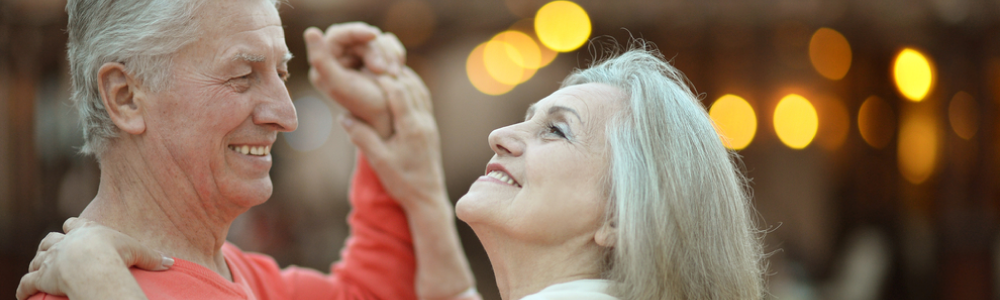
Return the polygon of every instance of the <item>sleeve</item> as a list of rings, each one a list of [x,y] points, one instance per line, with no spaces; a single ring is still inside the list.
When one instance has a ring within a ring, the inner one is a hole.
[[[316,271],[302,268],[290,267],[282,271],[282,277],[291,289],[292,299],[357,299],[416,300],[415,283],[416,262],[410,232],[405,213],[396,201],[388,195],[366,158],[359,153],[349,196],[353,209],[348,218],[351,232],[341,253],[341,260],[331,266],[331,275],[327,276]]]

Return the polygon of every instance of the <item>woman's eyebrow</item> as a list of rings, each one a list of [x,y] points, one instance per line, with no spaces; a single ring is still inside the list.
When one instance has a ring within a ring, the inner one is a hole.
[[[568,107],[562,106],[554,106],[550,107],[547,113],[550,115],[560,112],[567,112],[571,113],[576,116],[578,120],[581,124],[583,123],[582,119],[578,113],[573,109]]]

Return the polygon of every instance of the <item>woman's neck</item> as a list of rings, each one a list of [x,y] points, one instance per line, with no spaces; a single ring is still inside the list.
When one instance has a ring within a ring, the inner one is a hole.
[[[473,227],[483,244],[493,267],[501,298],[505,300],[516,300],[538,292],[551,285],[582,279],[596,279],[600,277],[601,250],[591,239],[581,238],[560,243],[541,245],[520,241],[488,229],[478,229]]]

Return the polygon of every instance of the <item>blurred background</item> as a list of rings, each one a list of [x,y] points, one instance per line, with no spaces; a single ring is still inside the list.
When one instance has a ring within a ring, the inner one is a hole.
[[[280,135],[273,151],[273,199],[238,218],[229,239],[244,249],[271,254],[283,266],[293,264],[325,270],[336,258],[346,236],[347,189],[355,151],[334,121],[343,110],[311,88],[302,34],[306,27],[361,20],[397,34],[408,49],[408,64],[424,78],[432,93],[441,134],[449,193],[454,202],[483,171],[492,153],[485,139],[492,129],[521,121],[527,106],[553,92],[572,69],[584,67],[614,39],[623,45],[636,36],[652,43],[688,76],[730,147],[740,152],[751,183],[769,257],[768,288],[773,299],[1000,299],[1000,0],[818,0],[606,1],[486,0],[290,0],[280,8],[288,45],[298,59],[291,61],[288,88],[298,110],[300,127],[296,132]],[[1,0],[0,7],[0,295],[12,296],[39,242],[48,231],[58,231],[64,219],[78,214],[96,194],[100,171],[94,159],[77,154],[83,140],[76,112],[68,100],[70,83],[67,67],[64,0]],[[471,229],[455,220],[485,299],[499,299],[489,261]]]

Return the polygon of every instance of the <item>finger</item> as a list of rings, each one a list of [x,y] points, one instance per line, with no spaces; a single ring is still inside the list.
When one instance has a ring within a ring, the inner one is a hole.
[[[338,47],[345,49],[354,46],[366,44],[376,38],[381,34],[381,30],[375,27],[362,22],[351,22],[347,23],[335,24],[328,27],[325,35],[325,39],[329,44],[329,46]]]
[[[395,67],[397,68],[394,74],[398,76],[402,70],[406,65],[406,60],[407,56],[405,48],[397,36],[392,33],[386,33],[383,35],[383,39],[387,45],[387,48],[391,54],[392,58],[396,63]]]
[[[341,126],[344,128],[351,140],[361,152],[373,162],[378,161],[384,161],[388,156],[388,151],[382,138],[374,128],[352,116],[348,114],[343,114],[340,118]]]
[[[395,124],[400,124],[404,123],[404,120],[410,117],[409,115],[412,110],[408,102],[405,88],[398,81],[386,76],[380,76],[377,79],[380,86],[385,93],[388,106]]]
[[[365,57],[364,53],[369,51],[371,42],[376,40],[381,33],[379,29],[373,26],[360,22],[351,22],[353,23],[336,24],[329,27],[323,39],[326,47],[328,47],[331,54],[339,59],[351,56],[352,60],[340,61],[344,63],[354,62],[354,57],[361,58]],[[385,62],[383,58],[369,60],[363,60],[366,66],[377,69],[378,72],[382,72],[385,68]],[[342,66],[350,68],[354,68],[359,67],[352,64],[343,64]]]
[[[38,292],[36,285],[40,272],[30,272],[22,277],[16,291],[16,298],[19,300],[24,300]]]
[[[401,81],[407,86],[411,93],[411,97],[413,102],[413,106],[425,112],[432,112],[433,110],[430,93],[426,85],[418,74],[411,69],[407,67],[402,70]]]
[[[39,253],[38,251],[29,264],[29,272],[33,272],[39,270],[41,266],[41,264],[44,260],[46,255],[47,255],[47,251],[40,251]]]
[[[62,228],[64,233],[68,233],[71,231],[84,226],[90,223],[86,219],[73,217],[67,219],[64,223]]]
[[[116,246],[122,259],[126,266],[134,266],[145,270],[160,271],[169,269],[174,263],[174,259],[165,255],[146,246],[131,237],[123,236],[116,240]]]
[[[40,252],[48,250],[51,246],[57,243],[62,240],[65,236],[64,234],[56,232],[49,232],[46,236],[40,243],[38,251]]]
[[[315,80],[327,79],[334,77],[333,73],[338,71],[340,66],[334,58],[330,50],[323,41],[322,33],[317,28],[311,27],[304,32],[304,38],[307,48],[307,56],[311,67],[316,70],[318,75]],[[313,79],[312,75],[310,78]]]
[[[376,40],[371,43],[371,48],[374,50],[368,55],[377,55],[381,57],[376,59],[385,61],[385,71],[394,76],[399,76],[400,71],[405,64],[405,49],[396,37],[396,36],[390,33],[386,33],[380,35]]]

